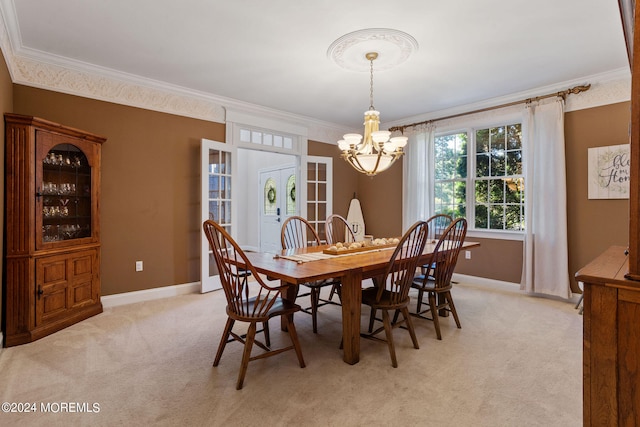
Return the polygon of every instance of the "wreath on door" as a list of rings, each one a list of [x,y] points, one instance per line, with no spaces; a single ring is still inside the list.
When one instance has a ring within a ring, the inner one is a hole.
[[[269,202],[270,203],[274,203],[276,199],[276,192],[275,188],[272,187],[268,189],[267,194],[267,198]]]

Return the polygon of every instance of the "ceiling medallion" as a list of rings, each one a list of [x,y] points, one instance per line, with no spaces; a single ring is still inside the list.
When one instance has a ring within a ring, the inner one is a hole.
[[[376,61],[376,70],[381,71],[390,69],[406,61],[418,47],[417,41],[410,35],[399,30],[380,28],[372,28],[355,31],[347,34],[334,41],[327,50],[327,56],[338,65],[348,70],[365,72],[369,70],[369,64],[361,59],[369,52],[378,52],[378,57]]]

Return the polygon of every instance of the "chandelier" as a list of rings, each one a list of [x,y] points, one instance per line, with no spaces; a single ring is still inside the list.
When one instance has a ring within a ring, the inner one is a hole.
[[[402,136],[396,137],[391,137],[391,131],[379,130],[380,114],[373,106],[373,62],[378,56],[378,52],[368,52],[365,56],[370,62],[370,109],[364,113],[364,138],[359,134],[352,133],[344,135],[342,140],[338,140],[338,145],[342,153],[342,157],[348,162],[359,172],[372,176],[387,169],[399,158],[403,155],[403,148],[407,143],[407,137]]]

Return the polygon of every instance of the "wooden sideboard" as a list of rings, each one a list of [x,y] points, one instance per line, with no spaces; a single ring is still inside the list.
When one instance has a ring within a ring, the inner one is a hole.
[[[584,283],[583,366],[583,421],[585,426],[631,426],[640,425],[640,282],[626,279],[625,275],[629,269],[626,247],[613,246],[578,272],[575,278]]]

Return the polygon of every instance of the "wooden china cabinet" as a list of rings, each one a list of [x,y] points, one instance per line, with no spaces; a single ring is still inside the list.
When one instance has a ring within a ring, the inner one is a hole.
[[[103,311],[100,296],[100,239],[99,216],[101,145],[105,138],[38,118],[13,114],[5,114],[5,257],[3,283],[3,323],[5,346],[19,345],[36,340]]]

